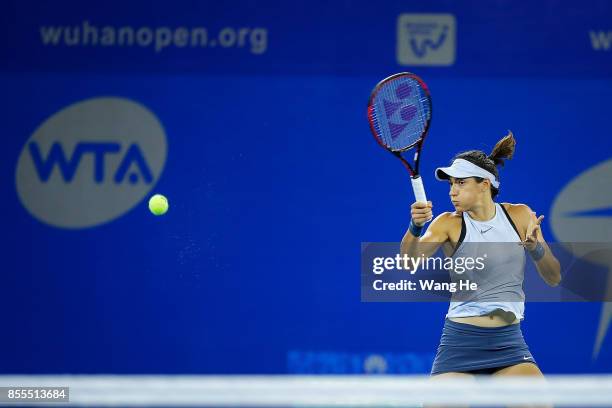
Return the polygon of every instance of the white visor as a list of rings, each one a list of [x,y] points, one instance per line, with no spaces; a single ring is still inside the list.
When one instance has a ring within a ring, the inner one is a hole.
[[[435,174],[436,179],[441,180],[446,180],[450,177],[457,178],[480,177],[481,178],[488,179],[493,187],[498,188],[500,184],[499,182],[492,173],[464,159],[455,159],[450,167],[441,167],[436,169]]]

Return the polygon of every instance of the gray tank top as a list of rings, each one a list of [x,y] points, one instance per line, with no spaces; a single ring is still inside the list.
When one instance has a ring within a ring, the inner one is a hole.
[[[524,317],[524,301],[525,297],[522,286],[523,282],[526,258],[524,248],[518,245],[500,244],[501,243],[519,243],[521,240],[517,230],[502,205],[495,203],[495,216],[489,221],[477,221],[471,218],[467,212],[463,213],[462,239],[452,257],[478,257],[487,254],[484,264],[484,269],[467,271],[462,275],[460,279],[468,279],[473,282],[478,282],[478,290],[475,298],[468,301],[451,301],[446,317],[464,317],[485,315],[500,309],[506,312],[511,312],[521,321]]]

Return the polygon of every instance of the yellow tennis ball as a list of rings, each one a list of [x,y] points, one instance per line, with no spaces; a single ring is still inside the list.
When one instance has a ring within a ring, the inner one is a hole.
[[[160,194],[154,194],[150,199],[148,204],[150,210],[153,214],[158,216],[166,213],[169,207],[168,201],[166,197]]]

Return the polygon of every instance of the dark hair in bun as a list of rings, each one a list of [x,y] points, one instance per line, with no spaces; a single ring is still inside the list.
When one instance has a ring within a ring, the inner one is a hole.
[[[496,179],[499,180],[499,173],[497,167],[498,165],[503,167],[506,159],[511,159],[515,150],[516,141],[514,138],[513,133],[509,130],[507,135],[498,141],[494,147],[490,155],[486,155],[483,151],[477,150],[468,151],[457,154],[453,159],[464,159],[486,170],[495,175]],[[492,198],[496,198],[500,190],[492,186],[491,187]],[[478,182],[482,182],[485,179],[478,177],[474,177]]]

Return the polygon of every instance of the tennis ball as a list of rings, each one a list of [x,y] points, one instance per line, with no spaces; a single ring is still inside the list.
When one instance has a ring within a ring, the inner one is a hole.
[[[168,201],[166,197],[160,194],[154,194],[150,199],[148,204],[150,210],[153,214],[158,216],[166,213],[169,207]]]

